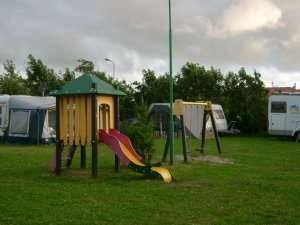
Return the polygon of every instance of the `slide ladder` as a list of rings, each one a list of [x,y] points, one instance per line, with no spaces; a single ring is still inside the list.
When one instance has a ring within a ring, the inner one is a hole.
[[[76,150],[76,145],[71,145],[68,149],[67,155],[64,157],[62,157],[62,161],[64,161],[64,168],[69,168],[71,164],[72,160]],[[53,155],[52,159],[49,166],[48,171],[53,172],[55,172],[56,166],[56,150]],[[62,143],[62,149],[61,153],[62,155],[64,150],[64,146]]]

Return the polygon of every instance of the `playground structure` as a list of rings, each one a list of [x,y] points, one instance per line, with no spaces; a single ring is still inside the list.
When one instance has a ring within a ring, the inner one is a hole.
[[[109,146],[115,154],[115,171],[119,171],[119,164],[120,160],[131,169],[137,172],[162,178],[167,183],[172,182],[172,176],[168,170],[160,168],[160,164],[153,165],[145,162],[142,159],[135,151],[131,145],[129,138],[119,133],[120,125],[120,110],[119,99],[124,93],[103,81],[90,73],[86,73],[74,80],[66,84],[60,89],[51,93],[56,97],[56,150],[49,167],[49,171],[54,172],[60,176],[62,169],[62,159],[64,162],[64,167],[69,168],[76,150],[77,146],[81,145],[81,168],[86,168],[86,145],[92,145],[92,176],[97,176],[97,171],[98,143],[101,142]],[[70,145],[65,158],[61,156],[66,145]]]
[[[184,106],[190,105],[191,106],[204,106],[204,111],[202,123],[201,139],[201,143],[200,152],[204,153],[205,139],[207,120],[208,115],[211,119],[212,127],[216,142],[218,150],[218,153],[221,154],[222,152],[218,134],[214,117],[212,110],[212,105],[210,101],[202,102],[184,102],[184,101],[180,99],[176,99],[174,104],[173,111],[173,118],[177,116],[181,117],[180,118],[182,137],[182,146],[184,162],[188,161],[186,142],[186,135],[184,117]],[[165,162],[168,154],[168,152],[170,145],[170,138],[168,134],[167,137],[164,153],[163,156],[162,161]],[[190,124],[192,124],[192,121],[190,121]]]

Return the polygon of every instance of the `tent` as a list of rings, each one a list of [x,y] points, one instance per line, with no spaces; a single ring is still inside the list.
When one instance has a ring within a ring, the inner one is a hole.
[[[0,94],[0,136],[1,138],[4,134],[5,129],[6,130],[8,123],[8,108],[9,100],[10,96],[8,95],[4,95]]]
[[[204,106],[193,105],[189,105],[184,107],[184,122],[186,134],[194,138],[200,138],[201,133],[202,129],[204,110]],[[149,119],[153,121],[155,126],[154,130],[159,132],[159,136],[163,136],[164,133],[168,131],[169,115],[169,103],[154,103],[150,105],[148,115]],[[180,133],[182,128],[180,121],[179,116],[174,116],[174,133]]]
[[[56,101],[54,97],[47,97],[27,96],[21,95],[19,96],[11,96],[9,100],[9,120],[8,127],[4,134],[3,139],[4,143],[35,144],[49,144],[54,142],[55,134],[55,101]]]

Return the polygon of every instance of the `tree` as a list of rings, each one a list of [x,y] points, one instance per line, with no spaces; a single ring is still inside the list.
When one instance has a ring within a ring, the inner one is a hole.
[[[169,79],[168,74],[166,74],[162,76],[156,77],[154,71],[149,69],[145,69],[144,71],[143,69],[143,78],[141,83],[137,81],[133,83],[135,85],[135,89],[134,98],[137,104],[144,103],[142,104],[150,105],[151,103],[160,102],[168,102],[169,97]]]
[[[153,97],[153,102],[150,103],[152,103],[156,102],[167,103],[169,102],[169,74],[167,73],[163,75],[158,77],[156,80],[155,85],[156,91],[156,95],[154,99]]]
[[[80,63],[80,65],[78,65],[75,69],[75,71],[81,73],[94,72],[94,63],[90,61],[83,59],[79,59],[76,61]]]
[[[209,100],[218,103],[220,99],[218,98],[222,90],[223,82],[224,78],[221,72],[212,68],[210,70],[206,70],[204,66],[199,66],[199,64],[191,63],[186,63],[181,69],[181,73],[176,75],[174,81],[174,86],[175,98],[183,99],[186,101],[196,101],[203,100],[201,101]]]
[[[156,92],[155,85],[156,77],[154,71],[149,69],[145,69],[142,71],[143,75],[142,82],[137,82],[136,80],[133,84],[137,87],[135,87],[136,91],[134,95],[135,99],[135,100],[138,104],[143,103],[147,105],[151,104],[153,101],[154,96],[156,96]]]
[[[108,76],[107,75],[105,72],[96,71],[92,71],[92,73],[100,79],[114,86],[118,83],[118,80],[113,78],[114,77]]]
[[[75,72],[70,70],[69,68],[66,68],[64,73],[62,74],[63,82],[67,82],[75,79]]]
[[[140,156],[147,161],[151,161],[153,154],[155,151],[154,145],[153,128],[153,124],[152,122],[148,122],[147,118],[148,108],[146,105],[140,105],[135,108],[136,115],[135,113],[136,118],[137,116],[137,121],[130,125],[126,124],[124,128],[125,130],[125,134],[129,137],[132,142],[132,144],[135,149]]]
[[[134,91],[133,87],[124,80],[120,81],[116,80],[114,83],[116,84],[114,85],[120,89],[118,90],[120,90],[126,94],[126,95],[121,97],[120,100],[120,114],[121,118],[119,119],[123,120],[127,118],[131,118],[135,116],[135,110],[136,104],[133,97]]]
[[[27,77],[27,84],[29,88],[30,86],[30,94],[33,95],[37,96],[42,95],[43,91],[41,90],[44,89],[44,93],[46,96],[50,92],[54,90],[59,86],[60,86],[62,82],[61,81],[53,69],[50,69],[46,66],[43,63],[40,59],[36,60],[31,54],[28,56],[29,62],[28,60],[28,65],[26,69]]]
[[[247,74],[243,67],[237,74],[230,72],[226,77],[224,83],[224,96],[226,96],[223,101],[224,110],[228,120],[233,120],[237,121],[239,127],[242,131],[251,133],[266,130],[267,112],[267,91],[264,86],[263,82],[260,79],[261,75],[255,71],[253,76]]]
[[[25,81],[24,80],[16,69],[15,65],[12,60],[7,60],[3,65],[5,72],[2,74],[0,74],[0,93],[5,94],[12,95],[23,94],[27,94],[28,91],[25,85]]]

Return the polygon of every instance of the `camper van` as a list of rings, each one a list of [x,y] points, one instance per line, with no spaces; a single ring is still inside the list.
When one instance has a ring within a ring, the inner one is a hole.
[[[273,95],[269,97],[268,106],[268,133],[271,135],[289,136],[293,136],[297,138],[300,130],[300,109],[299,111],[300,103],[300,95],[295,95],[289,94],[291,95]]]
[[[0,137],[2,137],[4,133],[4,132],[8,126],[9,110],[9,100],[10,96],[8,95],[0,95]]]

